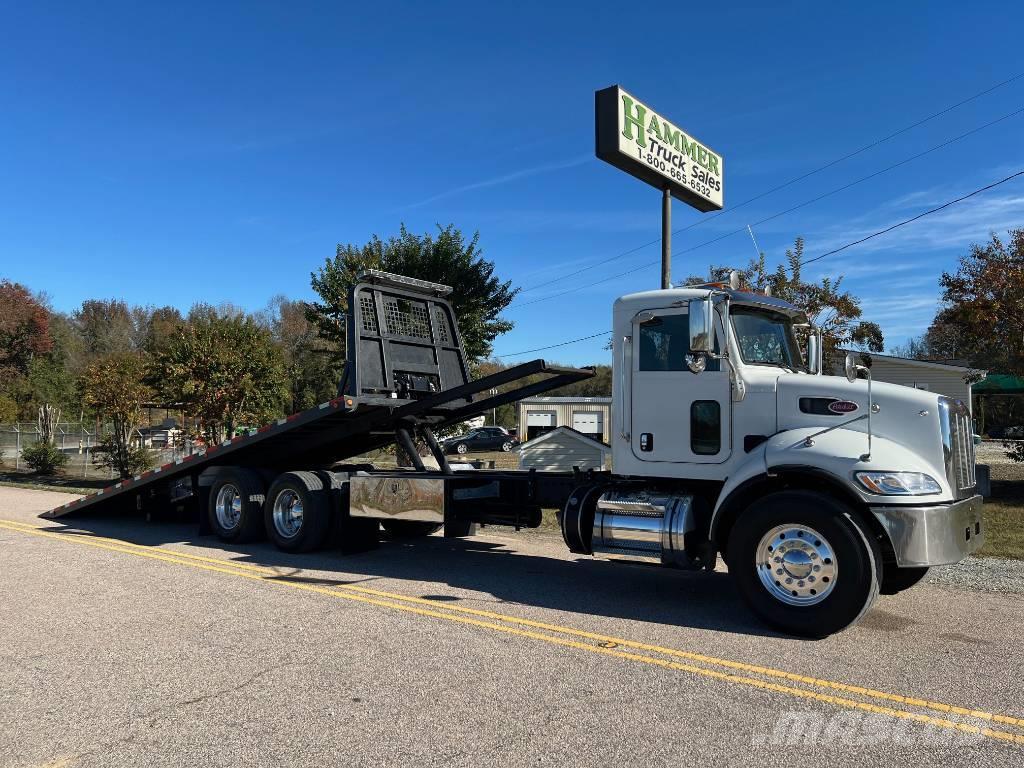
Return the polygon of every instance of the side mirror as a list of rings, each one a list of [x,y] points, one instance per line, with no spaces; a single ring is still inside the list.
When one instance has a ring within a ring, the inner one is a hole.
[[[856,381],[858,377],[858,365],[856,361],[856,355],[852,352],[848,352],[845,358],[844,368],[846,377],[851,383]]]
[[[812,333],[807,340],[807,363],[809,372],[814,375],[821,375],[823,370],[822,347],[821,338],[818,333]]]
[[[700,299],[690,299],[688,303],[689,333],[689,348],[691,353],[714,353],[714,305],[710,298],[702,298]]]

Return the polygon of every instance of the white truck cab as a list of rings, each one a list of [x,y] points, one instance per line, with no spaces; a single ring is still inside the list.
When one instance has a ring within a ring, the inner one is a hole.
[[[828,634],[858,620],[879,592],[895,592],[915,584],[931,566],[954,563],[983,544],[981,497],[975,493],[974,448],[966,404],[917,389],[870,381],[870,371],[848,359],[846,376],[822,376],[822,345],[801,310],[777,298],[710,284],[629,294],[614,302],[612,482],[570,499],[562,520],[566,541],[574,551],[688,567],[714,567],[716,552],[721,552],[745,599],[760,616],[787,630],[803,634]],[[806,353],[800,349],[796,329],[809,332]]]

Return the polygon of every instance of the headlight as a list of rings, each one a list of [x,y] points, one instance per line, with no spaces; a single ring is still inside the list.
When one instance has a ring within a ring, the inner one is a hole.
[[[925,495],[941,493],[941,487],[935,479],[926,474],[918,472],[884,472],[866,471],[856,473],[857,480],[871,493],[883,495]]]

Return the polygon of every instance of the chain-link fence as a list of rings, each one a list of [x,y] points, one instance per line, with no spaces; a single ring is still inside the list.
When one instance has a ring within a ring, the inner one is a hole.
[[[96,463],[96,447],[111,430],[110,425],[62,422],[57,425],[54,431],[54,445],[69,458],[63,473],[76,477],[113,478],[114,472]],[[171,462],[197,452],[201,448],[174,427],[149,427],[136,430],[133,443],[150,451],[153,465],[157,466]],[[27,468],[21,455],[23,451],[39,442],[40,433],[38,424],[33,421],[0,425],[0,465],[17,469]]]

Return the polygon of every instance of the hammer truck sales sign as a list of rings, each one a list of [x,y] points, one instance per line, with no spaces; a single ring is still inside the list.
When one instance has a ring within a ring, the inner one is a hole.
[[[612,86],[596,92],[596,153],[599,158],[659,189],[668,189],[672,196],[702,211],[720,210],[723,206],[723,186],[724,160],[720,155],[617,86]]]

